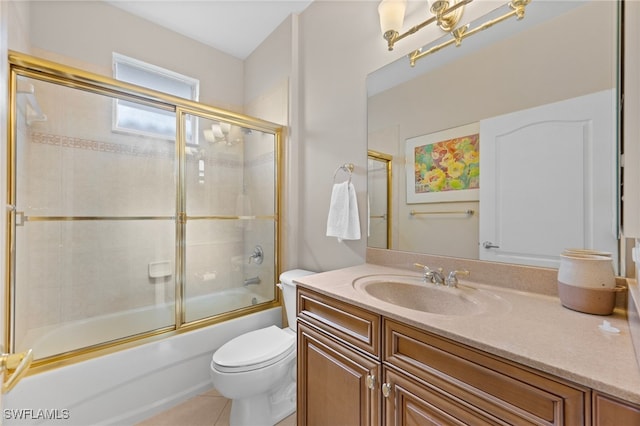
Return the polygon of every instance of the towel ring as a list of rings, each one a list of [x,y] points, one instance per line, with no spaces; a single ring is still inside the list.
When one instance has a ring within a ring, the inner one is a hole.
[[[349,183],[351,180],[352,174],[355,167],[353,163],[345,163],[337,168],[334,173],[333,178],[334,184],[337,175],[339,171],[343,171],[348,173],[349,177],[348,176]]]

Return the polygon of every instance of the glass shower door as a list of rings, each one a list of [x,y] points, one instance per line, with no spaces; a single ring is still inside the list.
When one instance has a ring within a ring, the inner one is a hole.
[[[11,192],[13,210],[13,240],[12,309],[13,348],[17,351],[33,348],[35,358],[39,359],[168,327],[175,327],[174,286],[176,232],[175,217],[176,178],[175,173],[175,140],[114,132],[111,119],[115,98],[106,94],[67,86],[56,81],[49,81],[18,75],[17,84],[13,164],[14,174]],[[137,106],[173,121],[175,128],[175,112],[165,108],[155,107],[148,102]]]
[[[8,352],[23,352],[33,347],[34,368],[46,367],[104,353],[186,329],[194,329],[280,305],[274,286],[278,270],[278,165],[282,128],[276,124],[238,114],[39,59],[16,53],[10,55],[10,120],[7,165],[8,194],[7,237]]]
[[[185,115],[185,119],[198,121],[198,138],[185,146],[185,206],[186,210],[184,288],[184,320],[188,322],[223,314],[231,314],[240,309],[273,301],[276,270],[276,161],[277,143],[275,134],[234,124],[215,117]]]

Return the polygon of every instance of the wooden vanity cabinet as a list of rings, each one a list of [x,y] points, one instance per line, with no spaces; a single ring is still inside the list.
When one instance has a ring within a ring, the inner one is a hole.
[[[588,425],[600,426],[640,424],[640,408],[553,376],[467,346],[307,289],[298,286],[298,373],[297,424],[329,426],[374,425]]]
[[[382,368],[380,358],[381,316],[339,301],[328,298],[312,291],[299,289],[297,302],[298,308],[298,326],[297,421],[297,425],[355,425],[379,425],[381,421],[381,397],[379,384]]]

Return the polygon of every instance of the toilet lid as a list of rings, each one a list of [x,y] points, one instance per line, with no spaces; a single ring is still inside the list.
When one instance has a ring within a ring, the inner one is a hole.
[[[266,366],[272,364],[285,357],[295,349],[296,338],[294,334],[286,332],[274,325],[264,328],[246,333],[235,338],[226,343],[214,353],[212,360],[218,370],[227,372],[234,371],[246,371]]]

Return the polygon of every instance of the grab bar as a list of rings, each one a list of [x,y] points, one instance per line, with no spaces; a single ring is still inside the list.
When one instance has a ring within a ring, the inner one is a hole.
[[[409,211],[411,216],[420,215],[425,215],[446,214],[463,214],[469,216],[470,216],[474,215],[475,211],[471,209],[467,210],[453,211],[436,211],[424,212],[420,212],[413,210]]]

